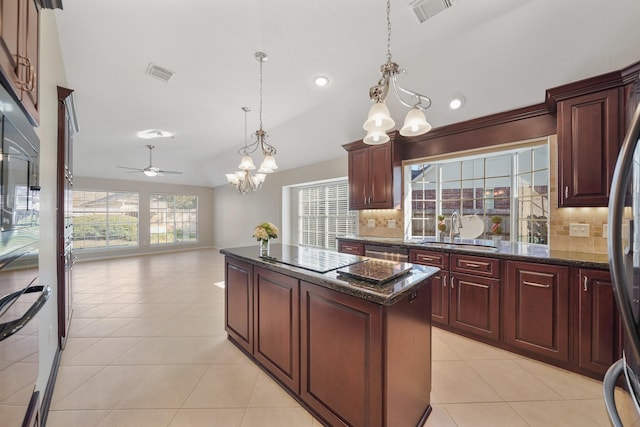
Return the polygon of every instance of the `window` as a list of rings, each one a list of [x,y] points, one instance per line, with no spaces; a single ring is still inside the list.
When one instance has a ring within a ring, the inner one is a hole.
[[[73,237],[74,247],[78,249],[131,246],[138,246],[138,232],[139,194],[130,192],[88,191],[73,191],[72,197]]]
[[[411,237],[435,236],[438,216],[443,215],[450,230],[449,217],[456,211],[464,215],[478,215],[485,223],[485,230],[479,238],[491,238],[491,218],[497,216],[503,220],[501,226],[506,240],[546,244],[548,240],[549,198],[549,161],[548,144],[524,147],[494,153],[409,165],[405,170],[407,180],[411,182],[411,207],[410,211]]]
[[[298,201],[299,205],[298,212],[298,243],[302,245],[332,249],[336,249],[336,238],[356,233],[357,221],[357,216],[355,212],[349,210],[348,194],[349,196],[348,181],[325,183],[301,188],[298,192]]]
[[[197,242],[198,238],[197,229],[198,220],[197,215],[198,197],[191,195],[151,194],[150,199],[150,244],[153,245],[187,243],[190,242]]]

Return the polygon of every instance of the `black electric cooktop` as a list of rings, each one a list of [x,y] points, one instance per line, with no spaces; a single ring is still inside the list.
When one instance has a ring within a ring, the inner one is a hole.
[[[305,269],[320,273],[324,273],[358,263],[365,261],[365,258],[358,256],[308,247],[303,247],[283,245],[275,245],[271,247],[269,256],[261,257],[267,260]]]

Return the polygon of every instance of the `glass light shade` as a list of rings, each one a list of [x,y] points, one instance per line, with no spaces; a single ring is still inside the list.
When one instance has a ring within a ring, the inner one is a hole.
[[[246,155],[244,156],[243,156],[239,165],[238,168],[242,170],[254,170],[255,166],[253,160],[250,156]]]
[[[145,169],[143,172],[146,176],[151,177],[155,177],[158,173],[153,169]]]
[[[267,173],[271,173],[272,172],[276,169],[278,169],[275,159],[272,155],[266,155],[260,167],[259,172]]]
[[[404,136],[414,136],[421,135],[428,132],[432,127],[426,120],[424,113],[418,108],[412,108],[407,114],[405,118],[404,124],[399,133]]]
[[[384,132],[373,131],[369,131],[363,140],[364,144],[375,145],[384,144],[390,140],[390,137]]]
[[[235,174],[239,181],[245,177],[246,173],[246,171],[236,171]]]
[[[262,173],[259,173],[254,176],[254,181],[259,183],[263,183],[265,181],[266,175]]]
[[[235,185],[239,182],[239,178],[233,173],[227,173],[225,175],[228,182],[229,183]]]
[[[369,112],[368,117],[363,126],[364,129],[368,131],[379,131],[384,132],[393,128],[395,124],[394,120],[390,116],[389,110],[383,102],[376,102],[371,108]]]

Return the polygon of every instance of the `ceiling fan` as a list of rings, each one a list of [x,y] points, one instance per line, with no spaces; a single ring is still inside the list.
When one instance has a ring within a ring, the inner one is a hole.
[[[162,170],[152,165],[152,150],[156,147],[150,144],[145,146],[150,149],[149,158],[149,166],[142,169],[123,166],[119,166],[117,167],[130,170],[129,173],[138,172],[143,172],[146,176],[153,177],[158,175],[161,176],[164,174],[183,174],[179,171],[174,171]]]

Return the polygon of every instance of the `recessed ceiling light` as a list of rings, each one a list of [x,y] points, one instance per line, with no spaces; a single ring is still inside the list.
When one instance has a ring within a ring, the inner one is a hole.
[[[329,83],[329,78],[325,76],[319,76],[314,79],[314,83],[318,86],[320,87],[324,87],[328,85]]]
[[[137,132],[136,134],[138,138],[144,139],[165,138],[173,138],[174,134],[169,132],[157,129],[148,129],[146,130]]]
[[[459,95],[452,97],[449,101],[449,108],[453,110],[461,109],[464,104],[465,100],[463,96]]]

